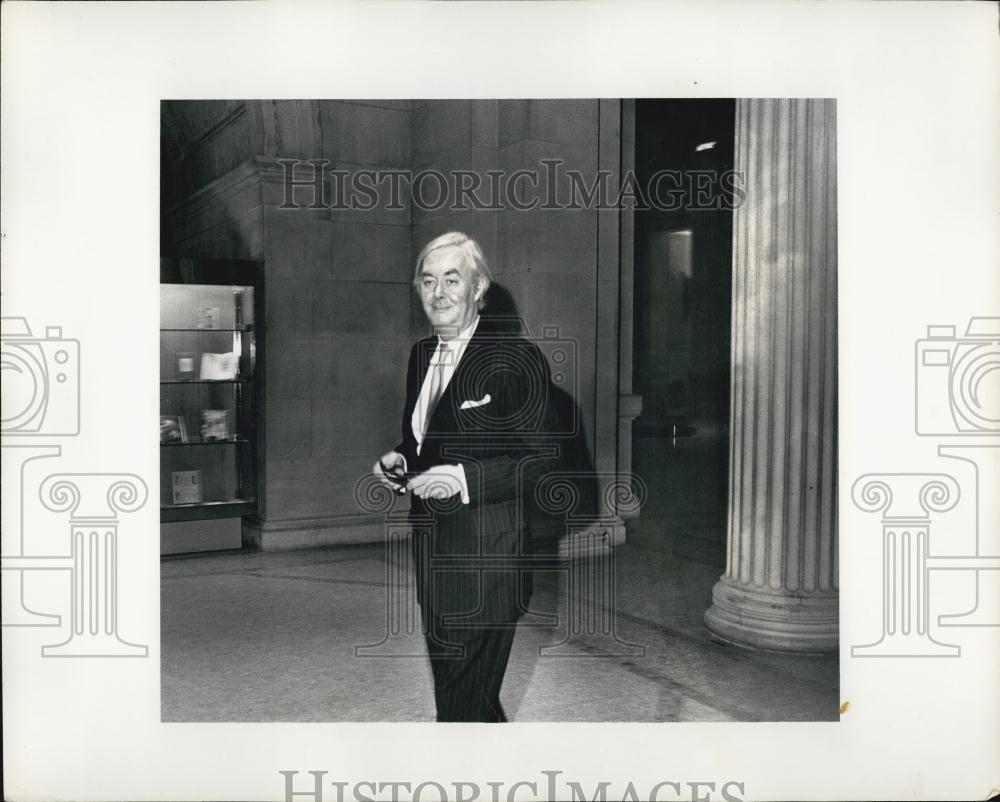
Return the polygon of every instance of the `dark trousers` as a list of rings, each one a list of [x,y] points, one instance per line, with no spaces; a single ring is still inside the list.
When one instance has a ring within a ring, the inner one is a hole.
[[[434,635],[426,638],[433,676],[438,722],[507,722],[499,696],[515,633],[515,623],[511,622],[508,626],[477,628],[438,627]]]

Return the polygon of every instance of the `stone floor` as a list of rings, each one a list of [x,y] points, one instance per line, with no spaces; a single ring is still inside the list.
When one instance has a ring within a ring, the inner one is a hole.
[[[724,568],[724,455],[717,437],[705,433],[681,440],[637,441],[635,465],[650,491],[640,519],[630,523],[627,542],[597,569],[614,572],[618,597],[612,616],[608,599],[567,593],[567,574],[557,570],[538,575],[532,606],[542,614],[558,614],[559,627],[520,624],[501,696],[508,715],[513,721],[809,721],[838,719],[838,657],[775,654],[738,648],[713,641],[701,623],[715,582]],[[393,638],[379,648],[398,656],[358,657],[354,647],[380,642],[386,631],[386,576],[397,565],[381,543],[293,552],[229,553],[167,558],[162,565],[162,718],[166,721],[423,721],[434,719],[430,671],[420,636]],[[583,619],[573,614],[580,603],[595,614]],[[613,618],[615,638],[606,632]]]

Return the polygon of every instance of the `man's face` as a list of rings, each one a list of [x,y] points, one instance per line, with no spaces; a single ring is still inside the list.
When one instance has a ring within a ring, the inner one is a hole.
[[[425,313],[436,333],[445,338],[452,337],[471,324],[477,313],[477,303],[483,292],[474,270],[468,263],[462,251],[454,247],[446,247],[431,252],[424,260],[419,279],[420,296]]]

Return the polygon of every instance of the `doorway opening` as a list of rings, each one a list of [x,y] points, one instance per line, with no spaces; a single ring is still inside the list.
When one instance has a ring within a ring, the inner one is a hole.
[[[629,537],[655,548],[665,548],[693,560],[724,568],[728,493],[730,347],[732,280],[733,187],[739,183],[734,174],[735,101],[730,99],[637,100],[635,168],[639,185],[648,191],[648,208],[635,210],[634,331],[635,392],[642,396],[643,411],[633,424],[633,470],[646,482],[650,495],[639,520],[630,524]]]

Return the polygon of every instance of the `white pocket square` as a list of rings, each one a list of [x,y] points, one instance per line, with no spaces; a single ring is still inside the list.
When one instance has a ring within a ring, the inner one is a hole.
[[[460,406],[460,410],[464,410],[482,406],[490,403],[492,399],[490,394],[486,394],[481,400],[464,400]]]

